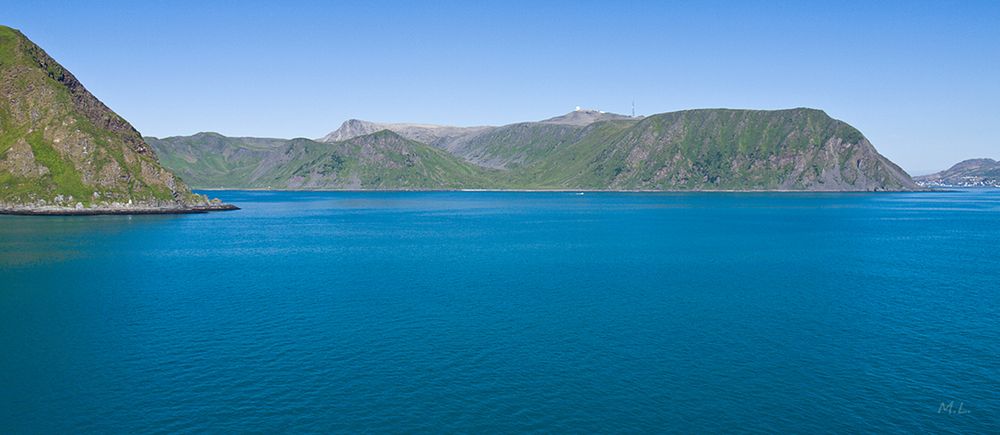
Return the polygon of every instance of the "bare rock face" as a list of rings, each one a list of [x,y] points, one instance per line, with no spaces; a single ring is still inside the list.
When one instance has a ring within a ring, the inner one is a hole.
[[[131,203],[137,206],[179,208],[207,205],[207,198],[195,194],[179,179],[160,165],[156,155],[134,128],[95,97],[67,70],[17,30],[0,26],[0,209],[23,209],[42,204],[51,207],[57,204],[74,211]],[[75,203],[65,198],[76,197]]]
[[[453,149],[455,144],[477,135],[491,131],[496,128],[486,126],[464,127],[423,124],[401,123],[379,123],[354,119],[345,122],[336,130],[317,140],[321,142],[330,143],[343,141],[385,130],[391,131],[405,138],[449,150]]]
[[[372,122],[355,119],[351,119],[346,121],[336,130],[319,139],[320,142],[335,142],[342,141],[370,134],[387,129],[385,124],[381,124]]]
[[[14,176],[27,178],[42,177],[49,173],[48,168],[37,163],[31,148],[23,138],[17,140],[7,151],[3,160],[0,160],[0,171],[8,172]]]
[[[634,119],[627,116],[595,110],[587,109],[578,109],[563,115],[544,120],[539,122],[546,124],[555,124],[579,126],[586,126],[601,121]]]

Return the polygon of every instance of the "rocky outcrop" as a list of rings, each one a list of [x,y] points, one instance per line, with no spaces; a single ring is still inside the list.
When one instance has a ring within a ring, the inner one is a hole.
[[[46,72],[49,78],[62,85],[69,93],[77,113],[81,114],[97,128],[115,135],[117,139],[127,144],[137,153],[146,153],[148,149],[139,132],[126,121],[111,110],[88,91],[84,87],[73,74],[64,68],[37,45],[25,40],[23,50],[39,68]]]
[[[601,111],[589,109],[577,109],[572,112],[559,116],[540,121],[540,123],[547,124],[557,124],[579,126],[584,126],[592,124],[596,122],[605,121],[635,119],[627,116]]]
[[[445,149],[452,149],[452,143],[471,137],[491,131],[495,128],[486,126],[470,127],[459,127],[423,124],[395,123],[379,123],[354,119],[343,122],[338,129],[319,139],[316,141],[329,143],[348,140],[357,137],[371,134],[379,131],[386,130],[396,133],[405,138]]]
[[[95,97],[67,70],[17,30],[0,26],[0,213],[16,212],[23,213],[33,208],[44,209],[47,215],[57,211],[75,212],[82,209],[92,213],[118,210],[122,204],[132,204],[130,209],[150,211],[160,209],[169,212],[184,209],[215,209],[205,196],[192,193],[187,185],[159,163],[156,155],[134,128]]]
[[[11,215],[79,216],[94,215],[132,215],[155,214],[195,214],[219,211],[227,211],[240,210],[235,205],[220,203],[217,200],[198,205],[186,205],[168,201],[138,204],[129,204],[115,203],[85,206],[82,202],[78,202],[71,206],[54,205],[41,201],[31,204],[8,204],[0,203],[0,213]]]

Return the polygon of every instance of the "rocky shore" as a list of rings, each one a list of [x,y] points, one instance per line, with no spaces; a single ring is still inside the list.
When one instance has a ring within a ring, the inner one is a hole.
[[[0,207],[0,215],[33,215],[66,216],[109,215],[137,215],[160,214],[192,214],[222,211],[240,210],[236,206],[228,204],[220,205],[164,207],[123,207],[119,208],[109,207],[73,208],[48,206],[39,208],[20,207]]]
[[[32,204],[10,204],[0,203],[0,214],[13,215],[40,215],[59,216],[82,215],[134,215],[157,214],[186,214],[205,213],[217,211],[224,211],[239,210],[239,207],[214,200],[195,204],[175,202],[111,203],[102,203],[85,205],[77,202],[73,207],[63,204],[50,204],[42,201]]]

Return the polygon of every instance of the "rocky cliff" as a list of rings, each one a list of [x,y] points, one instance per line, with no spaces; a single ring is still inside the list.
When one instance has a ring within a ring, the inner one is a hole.
[[[577,140],[553,147],[533,163],[511,171],[511,176],[529,184],[600,189],[678,190],[766,190],[855,191],[915,190],[919,188],[904,171],[880,154],[857,129],[818,110],[801,108],[775,111],[718,109],[701,109],[652,115],[642,119],[596,122],[583,128]]]
[[[35,210],[48,213],[67,212],[93,212],[126,209],[149,211],[213,208],[204,196],[193,194],[183,182],[160,165],[155,154],[131,125],[97,99],[67,70],[17,30],[0,25],[0,211],[26,213]]]

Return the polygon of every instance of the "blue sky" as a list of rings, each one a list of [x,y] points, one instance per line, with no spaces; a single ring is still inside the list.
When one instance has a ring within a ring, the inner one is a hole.
[[[73,72],[96,95],[147,135],[163,136],[215,131],[228,135],[283,137],[320,137],[348,118],[462,125],[498,124],[547,118],[581,106],[628,114],[634,97],[638,115],[708,107],[771,109],[806,106],[818,108],[861,129],[881,152],[915,174],[946,167],[964,158],[1000,156],[1000,1],[859,1],[727,1],[645,2],[611,1],[535,2],[273,2],[151,1],[93,2],[0,0],[0,23],[20,29]]]

